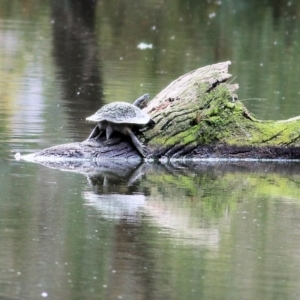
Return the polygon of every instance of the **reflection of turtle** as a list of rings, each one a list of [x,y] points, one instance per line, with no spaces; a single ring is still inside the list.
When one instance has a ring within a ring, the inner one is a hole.
[[[132,127],[142,127],[148,124],[154,124],[154,121],[143,111],[139,108],[143,108],[147,105],[148,99],[148,93],[139,98],[132,104],[124,102],[116,102],[108,104],[104,106],[100,109],[93,115],[85,119],[94,122],[98,122],[97,126],[93,130],[88,139],[94,138],[97,139],[101,135],[104,130],[106,130],[106,139],[108,140],[113,132],[117,131],[121,133],[130,137],[132,142],[139,153],[144,157],[146,156],[145,151],[145,146],[141,144],[137,138],[132,131]]]

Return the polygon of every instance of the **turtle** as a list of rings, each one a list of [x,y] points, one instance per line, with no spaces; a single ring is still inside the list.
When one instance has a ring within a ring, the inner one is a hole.
[[[97,122],[98,123],[91,133],[87,140],[89,140],[93,138],[96,139],[101,136],[102,132],[106,130],[106,138],[108,141],[111,135],[115,130],[119,132],[130,137],[132,142],[136,149],[142,157],[146,157],[146,150],[144,145],[140,142],[132,131],[132,127],[143,127],[147,125],[154,125],[155,123],[148,114],[141,110],[143,108],[147,105],[149,96],[150,95],[146,94],[133,101],[135,102],[132,104],[125,102],[115,102],[105,105],[101,108],[94,114],[91,116],[86,118],[87,121]]]

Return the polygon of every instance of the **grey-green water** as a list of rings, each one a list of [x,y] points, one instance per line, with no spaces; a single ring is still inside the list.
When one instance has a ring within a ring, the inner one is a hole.
[[[147,92],[152,97],[173,80],[192,69],[221,61],[232,60],[231,73],[240,86],[239,97],[259,118],[282,119],[299,115],[300,43],[300,4],[294,1],[163,1],[74,1],[3,0],[0,8],[0,299],[243,299],[300,299],[300,163],[215,162],[137,165],[109,164],[96,166],[81,173],[59,170],[36,164],[14,161],[15,152],[30,153],[53,145],[86,139],[92,129],[84,120],[104,104],[115,100],[130,101]]]

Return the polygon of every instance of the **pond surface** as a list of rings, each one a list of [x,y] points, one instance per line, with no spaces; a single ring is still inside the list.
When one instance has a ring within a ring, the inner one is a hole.
[[[84,120],[106,103],[118,100],[131,102],[145,92],[153,97],[173,80],[187,72],[202,66],[228,60],[233,61],[230,71],[240,88],[237,96],[260,119],[284,119],[299,115],[300,43],[300,4],[293,1],[196,1],[191,0],[165,1],[71,1],[5,0],[1,2],[0,17],[0,271],[0,299],[238,299],[300,299],[300,162],[215,162],[147,164],[112,162],[79,165],[76,170],[57,170],[54,165],[42,165],[13,160],[15,152],[26,154],[51,146],[85,139],[93,127]]]

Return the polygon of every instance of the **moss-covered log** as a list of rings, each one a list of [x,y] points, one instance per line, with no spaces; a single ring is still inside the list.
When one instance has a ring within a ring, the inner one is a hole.
[[[148,147],[148,157],[157,158],[165,157],[170,158],[257,158],[273,159],[277,158],[300,159],[300,117],[290,119],[282,121],[264,121],[256,119],[245,107],[242,103],[236,100],[236,91],[239,85],[226,82],[231,76],[228,72],[229,61],[197,69],[184,75],[173,82],[155,97],[144,110],[152,117],[156,124],[153,128],[149,128],[141,132],[136,132],[137,137]],[[43,150],[32,155],[31,158],[35,160],[42,160],[55,157],[65,158],[86,159],[94,158],[103,159],[122,158],[120,159],[141,158],[126,137],[114,133],[113,137],[107,142],[104,136],[99,139],[57,146]]]

